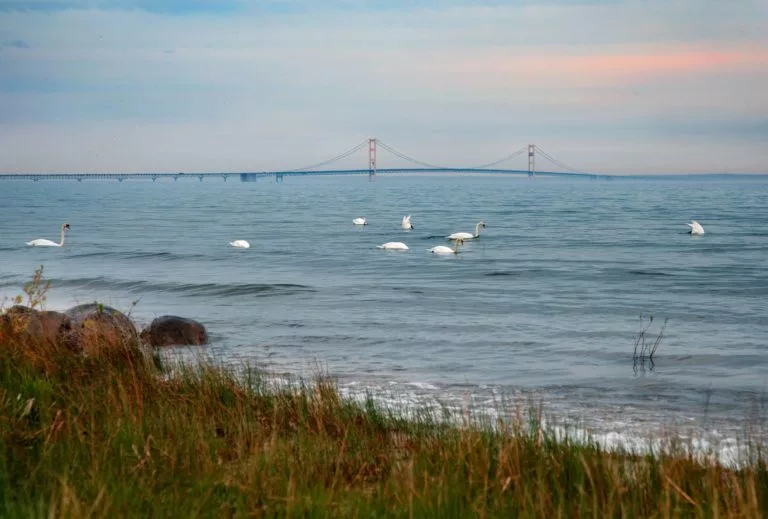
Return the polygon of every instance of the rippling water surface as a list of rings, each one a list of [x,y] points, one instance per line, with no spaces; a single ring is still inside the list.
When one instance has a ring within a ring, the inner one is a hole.
[[[48,305],[56,308],[97,299],[126,310],[139,298],[134,314],[141,323],[166,313],[196,318],[208,325],[212,340],[206,350],[222,361],[262,365],[273,373],[310,374],[319,368],[337,377],[346,392],[368,392],[409,405],[439,402],[504,412],[501,395],[518,395],[543,403],[546,411],[604,431],[642,431],[672,424],[705,424],[734,436],[759,414],[768,376],[766,357],[768,308],[768,181],[763,177],[747,180],[644,180],[602,181],[453,176],[379,177],[375,183],[360,177],[287,178],[284,184],[207,181],[99,183],[4,181],[0,187],[0,294],[14,295],[40,263],[54,282]],[[632,351],[640,314],[654,314],[653,336],[664,317],[670,319],[653,368],[633,366]],[[471,231],[481,218],[488,228],[455,257],[437,257],[426,251],[454,231]],[[63,221],[73,225],[63,249],[27,248],[23,243],[37,237],[56,239]],[[699,219],[708,233],[697,238],[686,234],[684,222]],[[399,240],[411,247],[408,252],[381,251],[375,245]],[[249,239],[253,248],[240,251],[227,246],[232,239]],[[400,218],[411,213],[414,231],[401,231]],[[362,228],[351,225],[355,216],[367,216],[370,225]]]

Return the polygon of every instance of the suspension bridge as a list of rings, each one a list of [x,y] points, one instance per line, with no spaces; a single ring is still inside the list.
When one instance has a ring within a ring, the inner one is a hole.
[[[535,144],[530,144],[494,161],[468,167],[447,166],[432,164],[416,159],[375,138],[369,138],[344,152],[324,161],[300,168],[280,171],[220,172],[191,173],[185,172],[85,173],[16,173],[0,174],[0,180],[30,180],[34,181],[53,180],[116,180],[120,182],[127,180],[147,180],[156,181],[162,179],[197,179],[201,181],[207,178],[220,178],[226,181],[230,178],[238,179],[244,182],[254,182],[261,178],[272,178],[279,183],[286,177],[295,176],[338,175],[368,175],[371,180],[382,174],[472,174],[544,176],[612,179],[613,175],[600,175],[582,172],[558,160]],[[331,169],[332,165],[361,152],[367,147],[368,154],[368,167],[357,169]],[[378,168],[377,156],[380,149],[409,164],[409,167],[389,168]],[[527,157],[527,169],[509,169],[502,166],[522,157]],[[537,156],[545,159],[548,164],[556,166],[557,170],[537,170],[536,165]]]

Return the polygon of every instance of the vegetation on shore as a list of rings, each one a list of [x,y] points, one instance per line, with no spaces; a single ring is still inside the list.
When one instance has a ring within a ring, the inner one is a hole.
[[[321,379],[300,388],[273,389],[253,370],[239,374],[207,364],[169,367],[130,339],[99,354],[79,354],[50,341],[19,332],[23,321],[0,336],[0,517],[226,516],[239,517],[256,515],[492,517],[762,517],[767,511],[768,473],[760,456],[738,470],[700,461],[683,452],[636,455],[606,451],[596,444],[558,439],[541,428],[538,418],[519,416],[509,424],[493,428],[455,427],[424,419],[405,420],[379,410],[372,402],[362,406],[342,399],[331,382]],[[83,351],[98,352],[98,344]]]

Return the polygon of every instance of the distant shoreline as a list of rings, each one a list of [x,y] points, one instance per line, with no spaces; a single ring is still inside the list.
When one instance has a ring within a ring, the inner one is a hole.
[[[284,177],[349,176],[370,176],[368,170],[341,170],[337,171],[281,172],[165,172],[142,173],[136,172],[42,173],[30,172],[0,173],[0,180],[13,181],[17,180],[32,181],[92,181],[96,180],[107,181],[142,180],[147,181],[188,179],[193,180],[213,179],[226,180],[231,178],[233,182],[254,182],[258,179],[282,181]],[[580,173],[572,173],[541,171],[532,175],[538,179],[558,179],[569,178],[583,180],[626,180],[741,181],[768,180],[768,173]],[[384,178],[389,177],[499,177],[525,179],[529,178],[528,172],[515,170],[481,171],[445,171],[416,170],[412,171],[379,171],[372,176]]]

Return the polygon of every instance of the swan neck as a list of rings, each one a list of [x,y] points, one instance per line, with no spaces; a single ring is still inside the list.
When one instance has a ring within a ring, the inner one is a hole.
[[[62,227],[61,232],[61,240],[59,245],[62,246],[64,245],[65,237],[65,229],[66,228]]]
[[[476,223],[475,237],[478,237],[480,233],[480,223],[478,223],[477,225]]]

